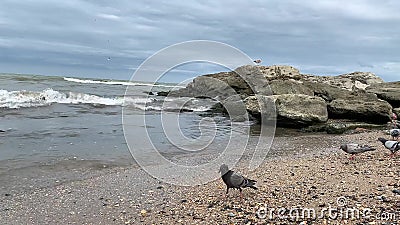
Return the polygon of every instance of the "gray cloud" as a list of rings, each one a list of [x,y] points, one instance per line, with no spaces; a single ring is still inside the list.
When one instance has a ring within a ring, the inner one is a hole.
[[[383,1],[362,0],[346,1],[342,0],[300,1],[291,0],[249,1],[169,1],[165,2],[153,1],[89,1],[77,0],[56,2],[48,0],[24,1],[7,1],[2,1],[2,9],[0,13],[0,66],[8,72],[25,72],[32,68],[31,73],[50,74],[73,74],[77,76],[93,76],[128,79],[136,68],[148,57],[160,49],[182,41],[201,39],[220,41],[235,46],[253,58],[262,58],[265,64],[290,64],[296,66],[304,73],[325,74],[337,74],[355,71],[371,71],[381,76],[386,80],[397,80],[400,69],[400,31],[397,27],[400,21],[400,2],[387,0]],[[210,67],[203,66],[193,67],[194,72],[188,77],[210,71]],[[176,80],[183,79],[182,70]]]

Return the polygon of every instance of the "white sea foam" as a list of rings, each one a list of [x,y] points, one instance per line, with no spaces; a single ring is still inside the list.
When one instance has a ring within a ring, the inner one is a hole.
[[[48,106],[55,103],[62,104],[88,104],[97,105],[120,106],[132,106],[140,110],[145,110],[160,111],[164,110],[169,111],[177,111],[182,110],[177,108],[179,105],[172,102],[167,102],[167,104],[163,104],[163,100],[159,99],[142,97],[125,96],[125,98],[121,96],[110,98],[89,94],[72,92],[66,93],[60,92],[49,88],[42,91],[28,91],[24,90],[18,91],[14,91],[0,90],[0,108],[22,108]],[[195,104],[190,104],[192,105],[182,107],[183,110],[196,111],[205,111],[209,109],[209,107]],[[174,100],[170,98],[169,101]]]
[[[49,105],[53,103],[68,104],[90,104],[113,105],[123,105],[123,98],[107,98],[89,94],[69,92],[68,94],[60,92],[54,90],[49,88],[39,92],[21,90],[23,91],[14,91],[0,90],[0,107],[5,108],[17,108],[36,107]]]
[[[74,78],[64,77],[63,79],[67,81],[79,83],[90,84],[102,84],[115,85],[134,86],[153,86],[160,87],[175,88],[173,87],[179,88],[183,88],[184,86],[160,84],[146,83],[137,82],[119,81],[108,81],[96,80],[84,79]]]

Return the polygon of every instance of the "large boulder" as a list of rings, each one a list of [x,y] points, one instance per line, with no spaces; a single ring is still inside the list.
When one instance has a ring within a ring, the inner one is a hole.
[[[366,89],[368,92],[376,94],[379,98],[388,102],[395,108],[396,108],[400,107],[400,81],[396,81],[398,82],[377,83],[372,85]]]
[[[344,74],[336,76],[320,76],[308,75],[304,75],[304,79],[316,83],[325,84],[347,90],[351,90],[358,89],[365,90],[369,86],[375,84],[385,82],[381,78],[372,73],[368,72],[354,72],[352,73]]]
[[[227,72],[225,73],[221,73],[196,77],[195,79],[184,88],[178,90],[170,91],[168,96],[174,97],[181,96],[201,98],[211,98],[219,100],[223,100],[237,94],[247,96],[253,94],[247,84],[238,75],[234,73]]]
[[[385,101],[379,100],[373,100],[351,99],[336,99],[328,104],[329,118],[333,118],[336,119],[341,118],[352,119],[358,121],[364,121],[374,123],[385,123],[390,120],[391,113],[392,109],[391,105]]]
[[[267,80],[274,80],[278,79],[282,80],[286,79],[299,80],[304,78],[304,76],[300,73],[298,69],[291,66],[285,65],[274,65],[270,66],[256,66]]]
[[[269,82],[269,84],[273,95],[292,94],[301,94],[313,96],[314,95],[314,91],[310,87],[305,85],[301,82],[292,80],[273,80]]]
[[[315,124],[326,122],[328,118],[327,106],[325,101],[319,97],[300,94],[282,94],[284,95],[265,96],[263,97],[268,99],[272,99],[275,103],[277,118],[277,126],[301,127],[309,126]],[[252,96],[245,99],[245,104],[248,111],[253,115],[258,118],[263,110],[269,112],[273,111],[270,109],[264,109],[260,108],[260,97]]]
[[[366,92],[365,90],[359,89],[349,90],[340,88],[340,87],[333,86],[329,84],[321,82],[322,83],[306,81],[302,83],[306,87],[312,90],[313,94],[313,95],[318,96],[324,99],[328,103],[334,100],[339,99],[357,99],[374,100],[378,100],[378,98],[374,94]]]

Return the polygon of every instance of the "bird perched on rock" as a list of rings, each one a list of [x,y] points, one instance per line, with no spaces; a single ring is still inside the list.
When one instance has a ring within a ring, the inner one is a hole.
[[[393,157],[396,152],[400,150],[400,142],[396,141],[391,141],[384,138],[378,138],[379,141],[382,142],[382,143],[385,147],[386,148],[390,150],[391,152],[390,156]]]
[[[219,172],[221,173],[221,177],[224,183],[225,183],[227,187],[226,196],[228,193],[230,188],[239,189],[240,193],[240,197],[242,198],[242,188],[246,188],[248,187],[257,190],[258,188],[254,186],[256,182],[255,180],[249,179],[244,177],[240,174],[231,170],[229,170],[227,165],[225,164],[224,164],[220,166],[220,168]]]
[[[351,154],[350,159],[351,160],[353,160],[356,154],[358,154],[363,153],[369,151],[373,151],[377,149],[370,147],[372,146],[365,145],[361,145],[354,143],[350,143],[348,144],[344,144],[340,146],[340,150],[341,149],[345,152],[349,154]]]
[[[390,135],[394,141],[395,138],[397,141],[400,135],[400,129],[392,129],[388,132],[390,132]]]

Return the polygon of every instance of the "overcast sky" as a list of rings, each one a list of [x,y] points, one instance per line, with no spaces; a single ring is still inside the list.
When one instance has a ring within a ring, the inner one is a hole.
[[[61,1],[51,0],[2,0],[0,14],[0,72],[122,79],[129,79],[135,70],[145,59],[161,49],[179,42],[193,40],[210,40],[223,42],[239,49],[254,59],[262,58],[263,65],[284,64],[295,66],[303,73],[322,75],[334,75],[356,71],[370,71],[380,76],[387,81],[400,80],[400,1],[394,0],[302,0],[230,1],[226,0],[200,1],[149,1],[133,0],[112,1],[94,0],[90,1],[76,0]],[[171,81],[179,81],[192,76],[210,72],[217,72],[223,68],[211,67],[204,65],[181,66],[170,78]]]

